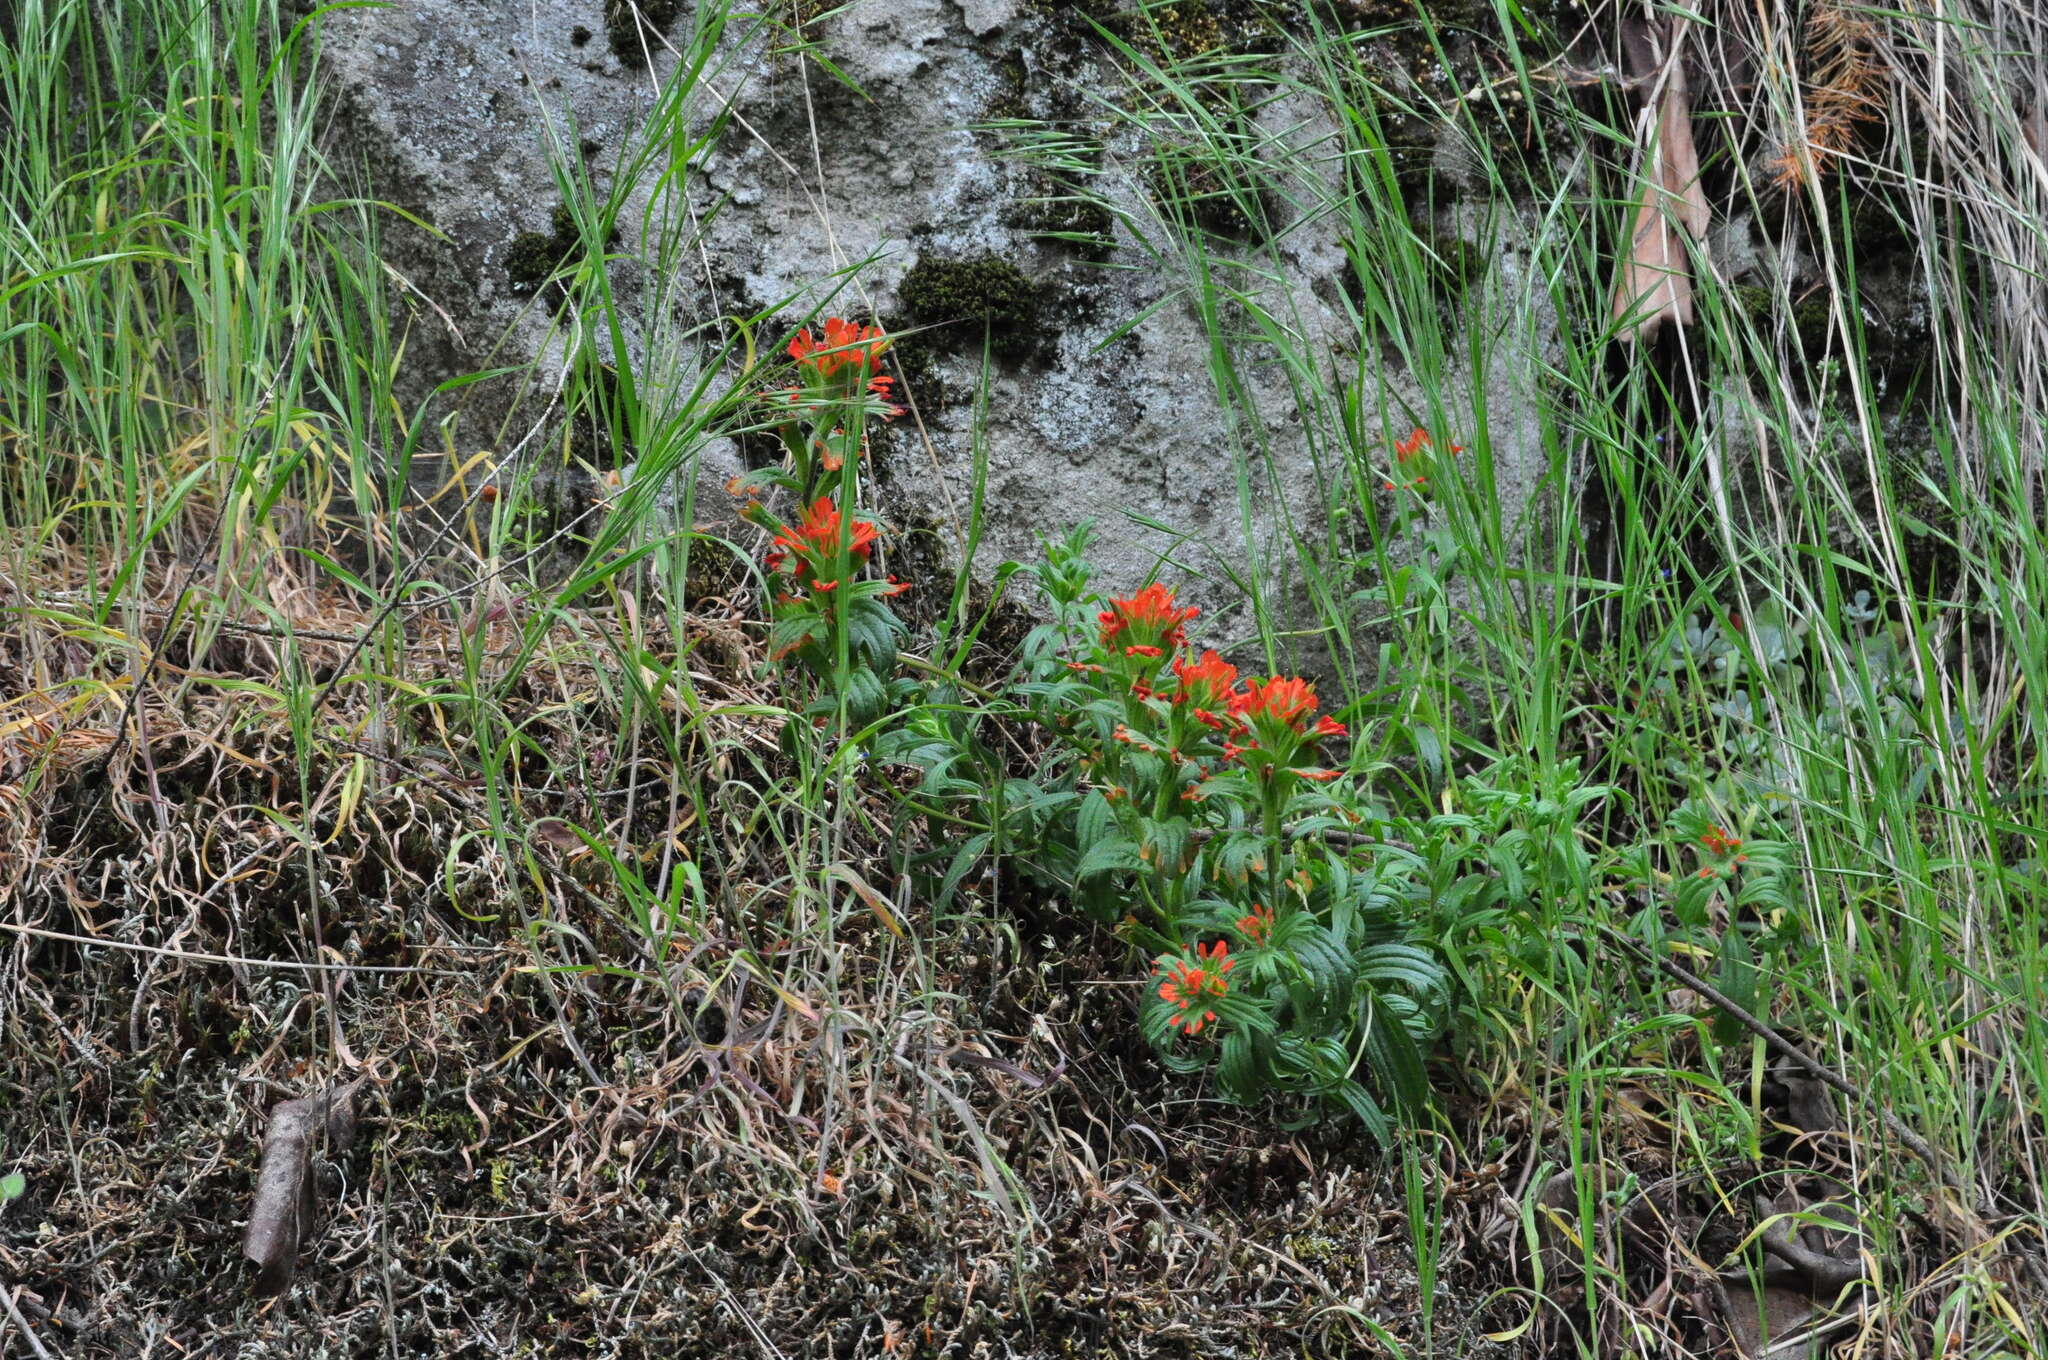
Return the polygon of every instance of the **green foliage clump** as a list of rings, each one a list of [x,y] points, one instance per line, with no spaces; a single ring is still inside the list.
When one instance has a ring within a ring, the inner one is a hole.
[[[907,316],[917,324],[936,326],[973,320],[984,324],[995,352],[1013,357],[1029,351],[1036,339],[1037,292],[1031,280],[1016,266],[988,252],[955,260],[925,256],[906,274],[898,293]]]
[[[1221,1095],[1245,1103],[1276,1095],[1289,1103],[1351,1113],[1382,1141],[1427,1103],[1426,1054],[1451,1012],[1451,980],[1431,942],[1428,858],[1391,846],[1344,754],[1347,726],[1318,709],[1314,688],[1298,676],[1241,676],[1214,651],[1192,648],[1183,625],[1196,613],[1158,583],[1116,600],[1090,590],[1084,531],[1077,531],[1026,574],[1039,585],[1053,618],[1025,643],[1023,665],[1001,694],[985,696],[988,718],[1028,724],[1044,737],[1033,770],[1022,775],[986,746],[958,704],[935,702],[908,712],[875,742],[879,759],[920,772],[910,803],[954,832],[909,868],[931,875],[934,900],[946,904],[979,863],[998,858],[1117,934],[1147,969],[1136,1023],[1171,1071],[1212,1074]]]

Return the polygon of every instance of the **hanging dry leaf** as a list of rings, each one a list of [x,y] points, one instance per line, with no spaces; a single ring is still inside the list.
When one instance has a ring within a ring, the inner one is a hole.
[[[343,1150],[352,1143],[355,1131],[354,1096],[360,1081],[307,1097],[279,1103],[271,1110],[245,1240],[244,1255],[259,1268],[252,1288],[260,1295],[275,1295],[288,1288],[294,1276],[298,1252],[317,1212],[317,1196],[311,1175],[311,1157],[323,1134],[331,1150]]]
[[[1682,62],[1674,51],[1655,119],[1649,121],[1649,144],[1639,152],[1639,188],[1631,236],[1631,248],[1613,295],[1613,315],[1618,322],[1633,318],[1628,337],[1647,343],[1667,321],[1689,326],[1693,315],[1688,241],[1697,242],[1706,232],[1710,213],[1699,183],[1698,159],[1691,128],[1690,102]]]

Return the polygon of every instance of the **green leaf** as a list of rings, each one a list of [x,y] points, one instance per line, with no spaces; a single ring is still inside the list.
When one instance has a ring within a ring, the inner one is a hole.
[[[816,639],[822,631],[824,620],[814,613],[807,612],[787,616],[776,621],[770,633],[769,646],[772,655],[780,657]]]
[[[1185,819],[1173,818],[1158,822],[1146,823],[1147,843],[1152,853],[1151,863],[1164,873],[1174,874],[1179,872],[1189,845],[1190,827]]]
[[[1360,1121],[1375,1140],[1383,1147],[1392,1143],[1392,1125],[1386,1113],[1363,1087],[1353,1079],[1344,1078],[1335,1087],[1334,1094]]]
[[[991,842],[991,833],[983,832],[970,837],[955,854],[940,887],[935,904],[938,908],[943,908],[949,904],[961,881],[986,852]]]
[[[865,667],[860,667],[851,671],[846,680],[845,695],[848,712],[856,723],[864,725],[871,722],[881,713],[886,697],[882,684],[875,672]]]
[[[1728,999],[1753,1015],[1758,1008],[1759,970],[1745,932],[1731,924],[1722,938],[1717,986]],[[1726,1012],[1717,1010],[1712,1029],[1715,1039],[1724,1044],[1733,1043],[1745,1032],[1741,1024]]]
[[[1112,830],[1113,820],[1110,804],[1100,790],[1090,791],[1083,801],[1076,822],[1076,848],[1085,853],[1103,840]]]
[[[1075,872],[1078,879],[1116,871],[1135,871],[1143,867],[1136,844],[1121,836],[1113,836],[1092,844],[1083,854]]]
[[[1385,1006],[1385,999],[1368,991],[1367,1010],[1361,1017],[1365,1052],[1375,1074],[1407,1109],[1421,1109],[1427,1100],[1428,1088],[1421,1050],[1405,1027]]]
[[[1223,1036],[1217,1072],[1219,1084],[1226,1094],[1239,1101],[1249,1101],[1259,1093],[1260,1081],[1254,1061],[1252,1035],[1241,1029],[1234,1029]]]
[[[22,1173],[15,1172],[0,1176],[0,1206],[22,1196],[26,1189],[26,1179]]]

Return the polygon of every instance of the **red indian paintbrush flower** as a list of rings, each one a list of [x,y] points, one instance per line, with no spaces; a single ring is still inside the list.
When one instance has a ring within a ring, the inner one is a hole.
[[[793,572],[798,582],[808,584],[820,592],[828,592],[839,585],[834,570],[843,532],[850,561],[865,564],[878,537],[875,524],[858,518],[845,523],[829,495],[823,496],[801,510],[797,524],[776,534],[765,564],[771,570],[780,570],[786,562],[793,562]]]
[[[1432,449],[1434,445],[1431,435],[1421,427],[1415,427],[1407,437],[1393,441],[1393,447],[1397,462],[1405,464],[1413,460],[1426,449]],[[1465,451],[1462,446],[1451,444],[1448,451],[1454,455]]]
[[[1155,582],[1126,598],[1110,600],[1110,608],[1098,614],[1101,630],[1100,641],[1104,647],[1116,646],[1127,655],[1157,658],[1185,644],[1185,622],[1200,612],[1196,606],[1175,607],[1175,590]]]
[[[1712,825],[1701,839],[1701,844],[1711,852],[1717,854],[1725,854],[1741,846],[1743,841],[1730,835],[1720,825]]]
[[[1263,945],[1270,939],[1276,915],[1270,906],[1255,904],[1249,914],[1238,919],[1235,924],[1239,932],[1255,946]]]
[[[1314,686],[1302,678],[1274,676],[1264,680],[1247,680],[1242,692],[1232,698],[1231,713],[1238,730],[1224,748],[1225,758],[1244,760],[1262,772],[1283,768],[1310,780],[1334,779],[1338,773],[1303,767],[1302,757],[1312,758],[1319,738],[1346,735],[1346,726],[1329,716],[1314,717],[1318,702]]]
[[[1248,680],[1243,693],[1233,700],[1232,712],[1249,723],[1268,721],[1288,727],[1297,733],[1305,732],[1305,719],[1316,710],[1318,702],[1314,686],[1300,677],[1275,677],[1265,680]],[[1317,735],[1343,734],[1342,724],[1336,724],[1334,733],[1324,733],[1323,724],[1333,723],[1326,717],[1318,724]]]
[[[1213,650],[1206,650],[1196,663],[1177,658],[1171,666],[1180,684],[1173,698],[1175,705],[1187,705],[1199,721],[1212,728],[1221,729],[1227,727],[1238,676],[1237,668],[1224,660]]]
[[[843,368],[854,367],[864,372],[874,370],[890,343],[879,327],[862,325],[833,316],[823,323],[824,338],[822,343],[815,340],[809,328],[803,329],[791,342],[788,353],[799,365],[825,379],[830,379]]]
[[[1157,963],[1166,975],[1156,992],[1159,997],[1176,1008],[1177,1013],[1168,1020],[1169,1027],[1179,1027],[1192,1036],[1217,1018],[1216,1012],[1203,1005],[1207,997],[1221,998],[1229,992],[1226,976],[1236,963],[1228,955],[1228,943],[1218,941],[1210,945],[1197,946],[1194,960],[1183,956],[1161,956]]]

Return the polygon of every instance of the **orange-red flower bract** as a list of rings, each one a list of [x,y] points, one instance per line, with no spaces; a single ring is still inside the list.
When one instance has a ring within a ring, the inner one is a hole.
[[[850,560],[855,563],[866,563],[878,536],[875,524],[855,518],[845,523],[830,496],[822,496],[801,510],[797,524],[779,531],[773,538],[774,550],[767,555],[766,564],[770,570],[778,570],[793,560],[793,572],[799,582],[816,584],[819,589],[828,591],[838,585],[834,578],[829,585],[819,578],[820,568],[829,572],[835,565],[843,531]]]
[[[1743,843],[1740,839],[1732,836],[1718,825],[1712,825],[1701,839],[1701,844],[1714,854],[1725,854],[1739,848]]]
[[[1238,919],[1235,924],[1240,933],[1254,945],[1264,945],[1270,937],[1276,915],[1271,907],[1261,904],[1254,904],[1251,913]]]
[[[1215,650],[1206,650],[1196,663],[1176,658],[1171,667],[1180,684],[1172,701],[1178,705],[1187,704],[1198,720],[1211,727],[1220,729],[1226,726],[1238,676],[1237,667],[1223,660]]]
[[[1412,462],[1427,451],[1434,451],[1436,446],[1429,432],[1421,427],[1415,427],[1407,437],[1393,441],[1392,445],[1397,463],[1404,466]],[[1418,477],[1400,484],[1419,493],[1427,489],[1427,477]],[[1462,445],[1450,444],[1447,451],[1454,456],[1464,451]],[[1396,490],[1396,482],[1388,481],[1384,483],[1386,490]]]
[[[823,323],[824,340],[820,344],[808,328],[798,333],[789,346],[789,354],[802,367],[827,380],[849,365],[864,372],[873,370],[890,343],[879,327],[862,325],[833,316]]]
[[[1185,622],[1200,612],[1196,606],[1176,607],[1174,590],[1156,582],[1123,599],[1111,599],[1109,608],[1098,615],[1101,628],[1100,642],[1106,647],[1114,645],[1128,655],[1158,656],[1185,644]]]
[[[1274,676],[1264,680],[1246,680],[1243,691],[1232,698],[1231,714],[1242,742],[1228,741],[1224,751],[1226,758],[1240,758],[1257,749],[1292,766],[1297,755],[1312,752],[1317,738],[1346,735],[1345,725],[1326,715],[1315,719],[1313,727],[1309,725],[1318,703],[1314,686],[1302,678]],[[1312,778],[1334,778],[1336,774],[1311,773],[1303,769],[1299,773]]]
[[[1229,991],[1226,976],[1236,963],[1228,957],[1227,942],[1218,941],[1210,945],[1197,947],[1193,960],[1183,956],[1161,956],[1157,966],[1167,974],[1156,992],[1159,997],[1176,1008],[1177,1014],[1169,1018],[1168,1026],[1182,1028],[1188,1035],[1194,1035],[1218,1017],[1203,1005],[1206,997],[1222,997]]]
[[[1235,714],[1248,722],[1267,721],[1290,728],[1298,733],[1303,732],[1306,718],[1315,711],[1318,701],[1313,685],[1301,678],[1275,676],[1263,681],[1254,679],[1246,682],[1243,693],[1234,700],[1232,707]]]

